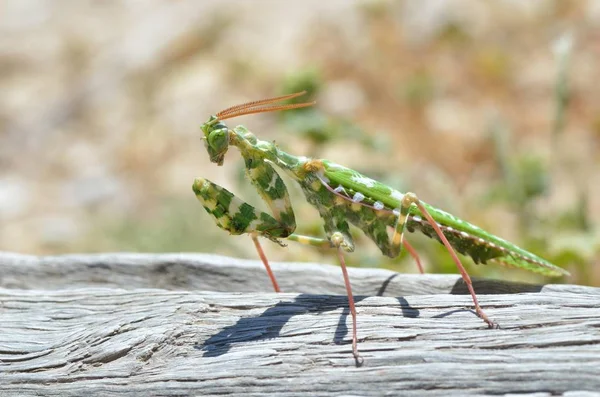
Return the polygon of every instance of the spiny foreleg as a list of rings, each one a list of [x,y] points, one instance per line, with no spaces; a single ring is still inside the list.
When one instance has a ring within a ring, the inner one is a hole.
[[[275,291],[280,292],[279,287],[260,244],[257,236],[262,236],[284,246],[280,239],[288,237],[295,226],[277,220],[270,215],[257,209],[251,205],[241,200],[228,190],[204,178],[195,178],[193,185],[194,193],[205,209],[219,227],[235,235],[250,234],[260,257],[272,282]]]
[[[261,197],[269,208],[274,218],[282,224],[287,226],[290,234],[292,234],[296,227],[295,216],[287,188],[282,179],[271,164],[269,160],[265,159],[263,152],[257,149],[253,146],[248,146],[240,150],[245,162],[246,174],[252,183]]]

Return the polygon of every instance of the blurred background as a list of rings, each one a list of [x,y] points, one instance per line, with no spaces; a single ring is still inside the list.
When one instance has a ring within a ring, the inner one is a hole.
[[[260,208],[267,209],[244,176],[243,163],[236,149],[230,150],[222,168],[209,162],[198,127],[213,113],[241,102],[307,89],[318,106],[293,112],[248,116],[229,121],[229,125],[244,124],[261,139],[273,140],[293,154],[327,158],[355,169],[402,191],[415,191],[420,198],[567,268],[574,276],[563,281],[600,286],[600,2],[547,0],[525,1],[432,0],[427,2],[364,0],[245,1],[241,0],[101,1],[0,0],[0,250],[34,254],[119,251],[152,252],[206,252],[256,259],[253,244],[248,236],[231,236],[215,226],[190,189],[195,175],[210,178]],[[384,267],[403,272],[417,272],[412,259],[405,254],[394,260],[385,257],[355,229],[357,251],[347,257],[352,266]],[[419,251],[428,272],[457,272],[444,247],[412,233],[408,238]],[[264,241],[270,259],[337,263],[333,253],[291,243],[285,249]],[[322,221],[288,179],[301,234],[322,235]],[[529,281],[545,281],[520,270],[508,270],[500,266],[476,266],[464,260],[474,275]]]

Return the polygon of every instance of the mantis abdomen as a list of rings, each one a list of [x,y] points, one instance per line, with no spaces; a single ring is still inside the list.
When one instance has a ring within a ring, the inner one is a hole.
[[[333,192],[339,199],[335,202],[344,212],[347,219],[364,232],[374,241],[385,255],[394,257],[399,253],[390,249],[388,242],[387,227],[395,227],[404,194],[346,167],[324,160],[320,160],[324,165],[325,172],[319,179],[329,193]],[[504,265],[521,268],[548,276],[557,276],[568,275],[568,272],[529,252],[468,222],[462,220],[444,211],[427,204],[422,203],[441,229],[451,245],[460,253],[471,257],[475,263],[486,263],[491,260]],[[411,206],[407,217],[406,228],[409,232],[419,232],[442,243],[438,234],[416,206]]]

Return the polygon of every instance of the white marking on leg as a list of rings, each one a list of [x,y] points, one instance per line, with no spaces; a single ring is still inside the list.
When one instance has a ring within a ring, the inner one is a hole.
[[[382,202],[378,201],[376,201],[373,205],[373,207],[377,210],[382,210],[384,208],[384,204]]]
[[[277,174],[273,173],[272,178],[268,186],[267,185],[267,190],[274,189],[277,183],[278,178]]]
[[[285,212],[291,207],[291,203],[287,200],[283,199],[278,199],[276,200],[272,200],[272,206],[274,210],[277,214],[284,212]]]
[[[261,224],[263,222],[259,219],[254,219],[256,220],[252,220],[247,227],[246,230],[247,233],[255,232]]]
[[[200,197],[202,201],[201,201],[204,206],[208,209],[212,211],[217,207],[217,201],[214,199],[205,199],[199,196],[196,197]]]
[[[235,198],[234,199],[233,197],[227,210],[228,216],[232,218],[237,214],[240,212],[240,208],[243,203],[242,201]]]

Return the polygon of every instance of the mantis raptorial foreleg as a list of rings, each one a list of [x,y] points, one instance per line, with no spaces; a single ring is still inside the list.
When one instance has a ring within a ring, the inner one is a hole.
[[[273,214],[286,220],[279,220],[267,213],[261,211],[240,199],[226,189],[204,178],[199,177],[194,180],[193,189],[198,199],[219,227],[234,235],[249,234],[252,240],[276,292],[281,291],[260,243],[258,237],[265,237],[279,244],[284,245],[279,238],[284,238],[304,244],[322,247],[334,247],[328,239],[294,234],[289,234],[295,229],[294,214],[291,206],[277,207],[277,200],[287,197],[287,192],[279,198],[274,200],[269,195],[271,207],[276,209]],[[269,178],[280,178],[276,173]],[[281,217],[282,211],[287,216]],[[291,218],[292,223],[288,222]]]
[[[193,189],[198,199],[203,205],[206,210],[214,219],[217,226],[235,235],[247,233],[251,236],[260,257],[272,282],[275,291],[280,293],[280,289],[266,257],[258,240],[258,236],[263,236],[283,246],[283,243],[278,239],[288,237],[295,227],[295,223],[290,224],[285,221],[279,220],[241,200],[226,189],[204,178],[196,178],[193,185]],[[291,214],[293,221],[293,210]]]

